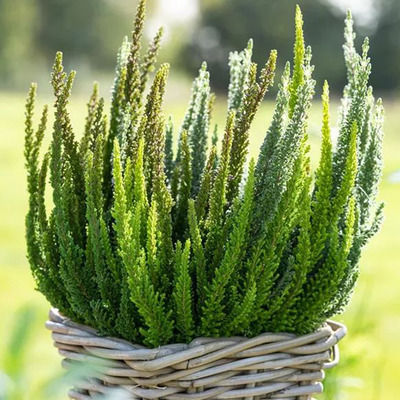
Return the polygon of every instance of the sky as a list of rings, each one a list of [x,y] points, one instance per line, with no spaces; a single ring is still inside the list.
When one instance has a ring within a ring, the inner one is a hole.
[[[367,24],[371,23],[374,17],[375,11],[375,6],[378,2],[375,0],[328,0],[333,4],[344,10],[350,9],[357,18],[358,22],[362,24]]]
[[[159,0],[159,10],[160,14],[166,16],[167,18],[176,22],[183,22],[188,20],[197,16],[198,10],[198,0],[175,0],[171,2],[171,0]]]
[[[168,27],[177,24],[185,24],[193,20],[197,17],[199,11],[198,2],[197,0],[158,0],[158,5],[148,27],[152,35],[157,30],[159,26],[163,26],[166,30],[166,34],[168,35]]]

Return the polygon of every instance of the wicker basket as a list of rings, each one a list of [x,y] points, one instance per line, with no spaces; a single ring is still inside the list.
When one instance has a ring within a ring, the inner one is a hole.
[[[316,332],[302,336],[266,333],[251,339],[239,337],[213,339],[209,338],[199,338],[189,344],[176,344],[163,346],[155,349],[148,349],[140,345],[135,345],[120,339],[100,337],[95,330],[75,323],[59,314],[57,310],[51,309],[46,327],[52,331],[52,336],[60,354],[64,357],[63,366],[68,369],[81,364],[93,366],[68,394],[71,399],[91,399],[111,392],[110,399],[166,399],[170,400],[233,399],[258,400],[264,399],[309,400],[313,394],[322,393],[323,370],[334,367],[338,362],[337,342],[346,334],[346,327],[332,321]],[[113,395],[116,390],[125,396]]]

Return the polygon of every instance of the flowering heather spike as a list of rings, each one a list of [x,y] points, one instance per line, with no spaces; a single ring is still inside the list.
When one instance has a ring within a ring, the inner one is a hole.
[[[162,37],[164,32],[163,28],[160,28],[153,39],[153,40],[150,44],[146,54],[141,65],[140,86],[140,93],[143,93],[145,91],[147,82],[148,82],[149,74],[154,71],[154,67],[160,47]]]
[[[180,177],[177,201],[174,218],[174,228],[176,239],[181,238],[185,233],[188,227],[188,222],[187,218],[188,212],[188,204],[191,194],[192,177],[191,156],[190,148],[189,146],[187,132],[183,131],[181,135],[181,159],[179,164],[180,168]]]
[[[243,201],[234,219],[232,231],[227,241],[224,255],[220,265],[214,270],[212,282],[205,287],[206,295],[205,304],[202,311],[201,324],[201,331],[202,335],[206,335],[217,336],[221,334],[221,323],[225,320],[226,288],[229,286],[231,277],[235,270],[240,268],[242,262],[247,250],[247,242],[251,221],[253,206],[254,184],[254,160],[251,160],[249,175],[244,192],[244,196]]]
[[[59,258],[58,249],[53,248],[53,243],[49,237],[47,220],[45,215],[44,194],[46,178],[49,160],[48,156],[46,156],[39,171],[38,157],[41,141],[42,134],[35,136],[33,124],[34,108],[37,84],[32,84],[28,96],[26,104],[25,141],[25,164],[28,174],[27,180],[29,196],[29,207],[25,222],[26,226],[27,251],[32,273],[38,290],[44,293],[49,302],[60,305],[60,310],[75,315],[71,308],[62,285],[57,280],[59,272],[58,263],[49,261],[54,261],[51,257],[55,254],[55,258]],[[38,130],[44,132],[46,123],[47,111],[44,111],[41,124]]]
[[[127,37],[125,37],[118,52],[117,58],[117,62],[115,70],[115,76],[111,96],[110,123],[108,134],[105,141],[104,162],[104,181],[107,182],[112,179],[112,153],[114,144],[114,140],[117,136],[120,125],[126,105],[125,95],[125,91],[127,76],[127,67],[128,57],[130,49],[130,45]],[[107,205],[107,209],[110,209],[112,205],[112,191],[110,187],[105,188],[105,200]]]
[[[346,21],[345,39],[346,43],[344,47],[346,57],[346,64],[348,76],[348,83],[345,89],[343,103],[348,105],[343,107],[336,153],[334,153],[334,174],[333,178],[334,182],[334,191],[338,189],[345,166],[346,159],[350,144],[351,131],[355,122],[361,131],[367,118],[367,114],[370,91],[368,84],[371,68],[370,60],[367,53],[368,49],[368,41],[365,41],[363,47],[363,54],[359,55],[356,51],[354,45],[354,40],[355,36],[352,29],[352,19],[350,13]],[[363,135],[359,134],[357,140],[357,147],[360,147],[360,142]]]
[[[211,113],[215,97],[210,90],[209,74],[206,63],[203,63],[198,76],[193,82],[192,89],[191,99],[182,124],[180,134],[184,131],[188,132],[188,137],[191,149],[193,179],[192,190],[192,194],[196,195],[199,189],[201,177],[206,161],[207,141]],[[181,153],[180,142],[179,140],[176,162],[180,162]]]
[[[347,157],[345,167],[343,174],[342,180],[338,189],[335,197],[333,200],[332,211],[332,215],[339,216],[347,203],[349,197],[354,188],[357,172],[357,138],[358,128],[356,123],[354,122],[350,135],[349,151]]]
[[[113,273],[113,263],[107,255],[108,247],[109,246],[108,237],[102,234],[103,218],[103,195],[101,191],[102,187],[101,176],[102,178],[102,137],[99,135],[96,145],[95,154],[89,153],[86,174],[86,193],[87,203],[86,214],[88,226],[88,245],[86,249],[87,253],[91,251],[91,254],[86,254],[87,260],[92,260],[96,274],[95,278],[100,294],[101,300],[97,304],[98,312],[103,315],[101,322],[101,331],[106,334],[112,333],[119,306],[119,295],[120,287],[113,284],[115,277]]]
[[[174,204],[176,204],[178,195],[179,183],[179,174],[180,172],[179,163],[176,163],[172,172],[171,185],[170,191],[171,193],[171,197]]]
[[[125,104],[125,89],[127,69],[126,68],[127,60],[129,52],[129,44],[128,39],[126,36],[119,50],[117,57],[117,62],[115,72],[115,77],[113,86],[112,91],[111,106],[110,115],[110,124],[109,141],[111,141],[111,147],[112,149],[114,139],[116,135],[116,131],[120,120],[120,115],[121,109]]]
[[[93,86],[93,91],[88,103],[87,104],[87,113],[85,126],[85,130],[80,143],[80,152],[82,155],[86,153],[89,143],[92,130],[92,125],[94,121],[96,114],[97,105],[99,100],[98,97],[99,86],[96,81]]]
[[[254,229],[256,235],[260,235],[263,229],[261,222],[265,224],[273,220],[280,202],[290,180],[294,172],[294,167],[296,160],[301,154],[305,139],[308,115],[314,91],[315,81],[311,79],[312,67],[305,68],[305,79],[303,84],[298,88],[297,101],[293,114],[286,125],[284,130],[281,134],[271,158],[268,160],[264,154],[260,155],[260,160],[266,160],[269,164],[262,166],[264,172],[263,181],[258,183],[256,191],[257,195],[257,204],[255,210],[256,215]],[[273,118],[271,129],[276,122]],[[267,146],[263,151],[267,151]]]
[[[382,146],[383,138],[384,111],[382,101],[378,99],[375,110],[371,110],[372,118],[368,143],[365,147],[365,154],[361,164],[357,179],[357,187],[360,210],[360,225],[364,226],[369,224],[372,215],[374,211],[374,206],[378,191],[378,184],[382,176],[383,164]]]
[[[125,98],[128,103],[131,99],[133,94],[138,88],[139,90],[141,84],[140,79],[140,73],[138,74],[140,68],[139,63],[141,46],[141,42],[143,33],[144,24],[146,13],[146,6],[147,0],[140,0],[137,8],[133,31],[132,34],[132,41],[130,45],[130,50],[129,55],[127,61],[127,75],[125,89]]]
[[[328,305],[322,314],[325,319],[329,316],[338,314],[343,312],[345,307],[349,301],[359,275],[359,269],[357,264],[353,265],[351,261],[351,255],[349,254],[343,267],[342,278],[338,284],[336,296],[332,296]],[[350,246],[354,245],[355,238],[354,231],[356,227],[356,216],[354,216],[354,225],[352,231],[347,230],[346,235],[346,241]],[[353,204],[350,202],[348,215],[346,221],[346,225],[349,227],[352,222]],[[350,243],[351,238],[354,242]],[[353,237],[349,236],[353,235]]]
[[[188,107],[184,116],[183,122],[180,130],[182,131],[184,130],[189,131],[190,127],[193,123],[196,117],[197,112],[195,107],[198,107],[199,97],[202,93],[202,91],[205,87],[204,82],[209,79],[209,75],[207,71],[207,63],[203,62],[198,75],[193,82],[191,90],[191,96],[190,101]]]
[[[331,202],[333,165],[332,167],[332,145],[330,125],[329,106],[329,86],[325,80],[322,97],[323,109],[322,143],[321,148],[321,156],[318,168],[316,172],[315,185],[315,189],[312,204],[313,215],[311,233],[312,259],[312,264],[316,264],[321,259],[329,233],[329,218]]]
[[[158,206],[156,201],[153,197],[149,211],[148,216],[146,237],[147,235],[146,248],[147,262],[151,281],[154,287],[158,287],[159,273],[159,261],[157,257],[158,249],[159,245],[158,240],[159,235],[158,228],[158,217],[157,210]]]
[[[132,300],[135,304],[138,310],[140,317],[143,318],[145,325],[140,331],[144,344],[151,347],[157,347],[164,343],[168,342],[172,336],[173,332],[172,310],[167,311],[165,303],[165,298],[157,292],[151,282],[146,263],[146,259],[144,251],[142,250],[137,262],[136,271],[134,275],[130,280],[132,296]]]
[[[50,180],[53,190],[53,196],[54,208],[53,212],[56,230],[55,237],[57,237],[58,231],[65,228],[65,220],[61,202],[62,185],[63,179],[62,173],[63,169],[62,146],[62,130],[64,127],[65,121],[64,114],[65,112],[62,97],[62,90],[66,76],[63,71],[62,62],[62,53],[57,53],[53,67],[52,80],[52,84],[56,99],[55,103],[56,111],[56,115],[53,130],[53,139],[51,144],[50,173]],[[60,242],[59,240],[60,246],[57,257],[61,260],[62,255],[61,254],[68,245],[66,242],[69,239],[64,236]],[[74,308],[71,303],[69,308],[73,309]],[[65,283],[63,287],[67,287]],[[77,314],[82,316],[82,313]]]
[[[195,114],[195,108],[198,95],[200,86],[204,77],[204,73],[207,69],[207,65],[206,62],[203,62],[199,70],[199,74],[194,80],[192,84],[191,91],[191,95],[187,110],[186,110],[183,121],[181,127],[181,131],[185,130],[188,131],[193,121]]]
[[[333,231],[331,237],[332,244],[329,248],[325,263],[311,279],[307,284],[297,305],[297,312],[304,309],[304,313],[298,316],[294,330],[302,333],[309,332],[315,329],[326,320],[326,311],[337,312],[335,303],[341,296],[339,289],[344,276],[348,267],[348,258],[353,239],[355,216],[355,199],[351,196],[345,218],[345,229],[342,236],[339,232],[337,226],[333,226]],[[310,305],[305,308],[305,302]]]
[[[256,196],[259,196],[263,189],[265,175],[269,169],[269,164],[278,146],[281,137],[284,132],[285,125],[288,114],[288,108],[290,96],[289,86],[290,84],[290,64],[287,63],[284,70],[279,87],[279,89],[276,100],[276,105],[271,124],[268,130],[262,146],[260,152],[256,168],[256,187],[255,185]]]
[[[218,126],[219,125],[215,124],[213,134],[211,139],[212,145],[212,146],[216,148],[218,145],[219,138],[218,133]],[[215,171],[218,165],[218,155],[217,153],[214,160],[213,168]]]
[[[60,248],[59,274],[68,293],[69,300],[72,310],[87,323],[94,323],[90,305],[90,301],[98,297],[97,290],[93,281],[89,277],[95,274],[90,268],[82,268],[84,263],[85,222],[85,207],[80,206],[85,203],[85,188],[82,164],[78,154],[77,143],[74,138],[67,107],[75,74],[74,70],[67,76],[62,65],[62,54],[58,52],[53,66],[52,83],[56,99],[55,104],[55,119],[53,127],[53,140],[51,146],[50,178],[53,189],[55,231]]]
[[[209,262],[211,262],[221,250],[223,243],[223,238],[224,210],[226,206],[226,195],[229,170],[230,153],[232,144],[232,138],[235,120],[235,114],[232,110],[228,115],[222,147],[220,162],[212,190],[210,196],[208,217],[206,223],[206,227],[208,231],[206,243],[206,255]]]
[[[165,179],[164,168],[163,164],[160,164],[160,168],[157,172],[156,180],[154,186],[154,195],[158,205],[159,224],[160,238],[160,252],[159,250],[160,267],[162,275],[162,281],[163,289],[168,293],[170,293],[170,289],[172,276],[173,241],[172,238],[173,233],[172,220],[172,210],[173,202],[172,197],[166,185]]]
[[[353,20],[352,15],[350,10],[348,10],[347,15],[345,21],[345,30],[344,34],[345,40],[345,44],[343,45],[344,53],[344,57],[347,69],[348,85],[353,86],[355,82],[354,81],[355,76],[353,72],[353,69],[357,61],[358,57],[354,44],[355,38],[356,40],[356,35],[353,29]]]
[[[148,197],[147,199],[146,181],[144,173],[144,142],[142,137],[139,140],[137,153],[133,171],[133,188],[131,209],[133,213],[134,212],[140,213],[140,218],[135,227],[137,231],[137,235],[141,240],[144,234],[145,229],[147,217],[147,211],[149,206]],[[124,184],[126,189],[128,183],[127,179],[129,179],[126,173],[127,171],[125,170]]]
[[[365,117],[362,126],[360,126],[360,131],[358,143],[358,163],[361,165],[365,156],[366,151],[366,147],[368,146],[370,139],[372,130],[373,116],[373,112],[375,104],[375,100],[372,87],[369,87],[365,107],[366,107],[365,112]]]
[[[384,117],[384,112],[381,99],[377,101],[375,112],[372,118],[369,144],[359,169],[356,185],[357,203],[357,216],[355,226],[355,236],[350,254],[350,265],[348,273],[342,284],[342,291],[343,295],[341,299],[338,303],[338,307],[341,311],[348,302],[357,278],[359,274],[359,261],[362,249],[369,239],[377,233],[383,221],[383,212],[384,204],[376,202],[378,189],[378,185],[381,178],[383,165],[382,160],[383,127]]]
[[[229,316],[229,320],[226,323],[224,330],[225,331],[224,335],[228,335],[232,332],[237,332],[242,335],[245,335],[249,330],[249,325],[254,308],[254,304],[257,296],[257,286],[255,282],[252,282],[249,286],[244,293],[242,298],[240,302],[236,302]]]
[[[38,221],[39,230],[40,234],[46,236],[48,233],[49,223],[47,215],[46,204],[46,197],[45,199],[49,164],[49,152],[44,157],[40,169],[38,179],[37,193]],[[45,253],[47,253],[49,249],[45,249]]]
[[[305,218],[305,213],[308,208],[306,201],[309,194],[310,179],[309,174],[309,160],[307,156],[296,158],[293,169],[293,174],[289,180],[271,221],[265,220],[257,244],[253,247],[251,257],[246,266],[250,278],[248,283],[257,282],[257,298],[255,303],[256,315],[260,313],[258,321],[254,321],[253,329],[259,332],[263,325],[268,324],[275,326],[270,320],[282,304],[290,288],[295,271],[295,245],[289,256],[285,254],[292,235],[297,235],[301,220]],[[280,268],[283,262],[285,266],[285,274],[280,275]],[[257,222],[257,213],[253,217],[253,221]],[[258,205],[257,199],[255,200],[255,209]]]
[[[136,161],[134,171],[134,192],[133,201],[136,203],[142,200],[145,201],[145,205],[147,203],[145,194],[146,192],[146,183],[144,173],[144,168],[143,164],[144,162],[143,157],[144,159],[144,142],[143,138],[140,138],[139,141]]]
[[[196,197],[196,201],[195,205],[197,218],[199,222],[202,221],[208,210],[209,205],[209,201],[212,185],[213,187],[214,169],[215,161],[217,157],[217,150],[215,144],[211,149],[206,166],[203,172],[199,191]]]
[[[198,312],[204,304],[204,290],[206,285],[207,279],[206,261],[204,252],[204,248],[202,243],[202,239],[201,232],[199,228],[196,213],[194,200],[190,198],[189,203],[188,219],[189,221],[190,235],[192,244],[193,252],[193,261],[195,274],[196,290],[196,309]]]
[[[146,125],[143,131],[144,135],[144,159],[145,173],[148,183],[148,194],[150,199],[153,192],[153,186],[159,171],[164,170],[165,137],[164,136],[164,120],[162,114],[162,110],[166,81],[168,76],[169,68],[169,64],[163,64],[158,71],[155,77],[151,90],[147,97],[147,102],[145,107],[146,121]]]
[[[125,194],[125,188],[123,183],[123,179],[122,166],[120,158],[120,150],[118,142],[115,140],[114,144],[113,165],[114,194],[113,219],[114,217],[114,228],[117,235],[123,241],[128,232],[129,227],[128,223],[129,222],[125,220],[128,213],[128,209]],[[121,251],[125,251],[122,248]]]
[[[209,128],[209,121],[212,105],[212,97],[210,93],[209,80],[209,73],[205,71],[204,80],[200,89],[202,91],[199,94],[196,105],[194,118],[188,132],[191,149],[193,178],[192,192],[194,195],[198,192],[201,176],[206,162],[207,140]]]
[[[211,121],[213,113],[214,107],[217,97],[215,93],[210,93],[210,95],[208,103],[208,115],[209,121]]]
[[[252,53],[253,43],[250,39],[248,45],[241,53],[235,52],[230,53],[229,57],[230,77],[230,81],[228,93],[228,110],[233,110],[231,109],[237,110],[240,108],[247,83],[249,70],[250,69]]]
[[[309,165],[310,159],[307,157],[296,160],[296,172],[292,179],[291,185],[293,185],[292,190],[287,191],[286,201],[289,209],[294,211],[293,215],[283,213],[284,220],[288,222],[293,226],[289,228],[289,232],[296,230],[296,241],[293,245],[293,251],[287,260],[280,259],[279,262],[286,262],[286,274],[282,276],[278,275],[276,285],[271,291],[270,297],[266,304],[267,310],[263,316],[268,323],[276,327],[276,330],[291,331],[294,323],[291,313],[291,309],[296,302],[298,296],[302,293],[302,289],[311,270],[311,259],[312,255],[311,248],[311,200],[310,195],[311,177],[309,173]],[[289,238],[288,237],[279,243],[282,238],[278,236],[275,253],[279,256],[283,257],[282,247]],[[260,284],[260,291],[262,294],[265,289],[265,285]],[[287,226],[281,226],[281,230],[287,232]],[[297,211],[293,210],[293,204],[297,204]],[[277,272],[280,272],[278,264]]]
[[[127,157],[124,170],[124,186],[126,193],[126,199],[128,208],[132,208],[134,203],[133,198],[134,200],[134,167],[132,164],[132,159],[129,157]]]
[[[212,144],[213,146],[217,146],[218,142],[218,127],[217,123],[214,127],[212,138]]]
[[[69,295],[69,300],[72,308],[76,314],[82,315],[85,323],[90,324],[94,323],[94,318],[91,307],[91,301],[98,301],[99,295],[96,283],[92,279],[95,275],[94,266],[85,261],[85,252],[78,242],[81,232],[77,229],[76,212],[78,204],[76,200],[72,169],[70,163],[65,163],[64,168],[63,183],[60,191],[61,195],[60,201],[56,205],[58,208],[56,218],[57,237],[60,244],[60,275],[62,280]]]
[[[140,250],[140,245],[135,239],[135,233],[132,228],[132,222],[133,218],[132,213],[128,208],[126,198],[125,187],[123,177],[121,157],[119,145],[117,140],[114,141],[113,162],[114,191],[113,195],[114,203],[111,213],[114,220],[113,228],[116,235],[117,247],[116,252],[122,264],[121,269],[121,294],[119,312],[116,322],[116,330],[119,335],[130,338],[130,340],[137,340],[137,335],[135,319],[135,311],[130,298],[131,293],[129,281],[135,273],[137,267],[136,263]],[[139,210],[141,205],[139,201],[135,209]]]
[[[193,339],[194,331],[193,309],[192,286],[192,282],[189,269],[190,252],[191,244],[189,238],[185,244],[182,254],[178,263],[176,264],[175,269],[176,280],[173,295],[175,303],[176,326],[178,330],[180,340],[188,343]]]
[[[173,144],[173,133],[174,129],[173,124],[172,117],[170,116],[167,122],[165,130],[165,155],[164,160],[165,168],[165,172],[168,182],[171,183],[173,174],[174,167]]]
[[[296,8],[295,25],[295,38],[294,55],[293,74],[292,81],[290,89],[291,94],[290,105],[290,115],[294,112],[295,104],[296,106],[298,88],[303,84],[304,78],[304,74],[303,67],[305,56],[305,47],[303,31],[303,18],[301,10],[297,4]]]
[[[37,184],[38,164],[38,160],[34,156],[36,148],[35,143],[35,138],[33,124],[34,109],[36,97],[37,86],[36,84],[32,84],[29,91],[28,97],[26,102],[25,123],[25,146],[24,150],[25,160],[25,165],[28,171],[28,191],[31,193],[35,193]],[[30,200],[32,207],[36,199],[32,196]]]
[[[362,248],[378,230],[383,218],[383,205],[376,202],[382,169],[383,109],[381,99],[376,102],[368,82],[371,70],[368,54],[369,43],[366,39],[359,54],[355,47],[351,14],[346,19],[344,51],[348,80],[343,96],[336,150],[332,145],[329,116],[329,88],[324,84],[321,155],[314,182],[311,177],[307,125],[315,84],[312,78],[311,49],[304,44],[302,12],[297,8],[293,74],[289,62],[284,69],[275,104],[275,110],[257,161],[250,161],[249,172],[244,174],[251,124],[275,74],[276,52],[272,51],[267,63],[258,76],[256,64],[251,62],[252,40],[244,51],[231,53],[229,63],[231,74],[228,99],[228,115],[220,153],[217,157],[217,127],[211,140],[212,148],[206,154],[215,95],[211,93],[207,65],[203,64],[193,84],[191,98],[181,126],[175,160],[172,121],[164,122],[163,102],[169,66],[164,63],[156,73],[145,101],[143,93],[158,52],[161,35],[159,30],[142,60],[140,56],[146,1],[140,0],[131,44],[126,38],[118,54],[108,127],[102,99],[95,84],[88,106],[82,140],[77,142],[67,108],[75,74],[64,72],[61,53],[56,54],[51,79],[55,97],[55,113],[52,142],[40,161],[40,154],[48,117],[47,106],[43,111],[38,127],[33,125],[36,85],[31,86],[26,105],[25,160],[28,176],[29,207],[26,222],[28,257],[37,287],[68,318],[91,326],[105,335],[116,336],[145,346],[156,347],[179,341],[189,342],[196,336],[256,336],[266,331],[304,333],[314,330],[347,304],[359,274],[359,261]],[[46,210],[46,186],[49,174],[54,208]]]
[[[236,114],[236,121],[233,133],[231,154],[230,159],[230,174],[227,195],[228,202],[231,204],[238,193],[240,183],[242,179],[243,171],[248,151],[249,139],[249,131],[255,115],[269,87],[272,86],[275,74],[277,53],[274,49],[270,54],[268,61],[260,74],[259,82],[256,81],[256,65],[250,67],[248,75],[248,81],[241,105]]]

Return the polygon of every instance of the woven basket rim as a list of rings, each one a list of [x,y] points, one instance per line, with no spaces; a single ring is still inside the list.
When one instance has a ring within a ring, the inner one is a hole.
[[[328,320],[319,328],[313,332],[304,335],[300,335],[284,332],[271,332],[267,331],[259,335],[252,337],[239,336],[223,337],[197,337],[189,343],[181,342],[172,343],[151,348],[144,345],[133,343],[124,339],[100,334],[97,330],[87,325],[78,323],[60,313],[58,309],[53,307],[50,310],[48,315],[49,319],[45,324],[46,328],[54,332],[54,323],[62,324],[67,326],[85,331],[89,334],[108,341],[114,341],[117,343],[130,347],[134,350],[140,349],[152,351],[156,349],[166,349],[171,348],[175,349],[180,346],[184,347],[186,346],[190,348],[200,344],[204,344],[208,342],[223,341],[227,341],[231,340],[236,341],[252,340],[266,335],[283,336],[287,336],[288,340],[293,339],[300,338],[321,332],[330,331],[337,341],[338,342],[347,335],[347,327],[342,323],[332,320]]]
[[[298,335],[286,333],[265,333],[252,338],[240,337],[216,338],[197,338],[189,343],[176,343],[150,348],[118,338],[100,336],[96,330],[90,327],[76,323],[60,314],[59,310],[52,308],[45,326],[52,332],[52,336],[59,353],[64,358],[62,366],[68,369],[79,363],[96,363],[96,372],[78,384],[69,393],[70,399],[89,400],[114,388],[121,388],[129,393],[129,399],[151,399],[184,400],[221,399],[253,400],[271,398],[310,400],[312,395],[322,392],[323,370],[332,368],[339,363],[338,343],[346,334],[347,330],[344,325],[330,320],[316,331],[306,335]]]

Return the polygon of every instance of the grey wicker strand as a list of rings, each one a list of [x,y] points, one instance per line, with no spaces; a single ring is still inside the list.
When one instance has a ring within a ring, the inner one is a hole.
[[[69,393],[70,399],[85,400],[106,398],[131,400],[136,399],[196,400],[217,399],[258,400],[267,399],[308,400],[323,390],[322,383],[325,369],[333,368],[339,362],[338,343],[346,334],[346,327],[338,323],[330,321],[316,332],[302,336],[284,333],[266,333],[250,339],[241,337],[223,338],[197,338],[189,344],[173,344],[151,349],[119,339],[99,336],[94,329],[77,324],[61,315],[56,309],[51,309],[46,327],[52,331],[52,336],[60,355],[64,358],[62,364],[65,369],[82,368],[82,376]]]

